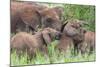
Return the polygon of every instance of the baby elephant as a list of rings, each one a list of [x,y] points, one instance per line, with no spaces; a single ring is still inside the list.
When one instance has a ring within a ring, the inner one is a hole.
[[[61,31],[65,33],[67,35],[72,37],[77,35],[78,33],[79,35],[79,30],[82,26],[83,24],[82,23],[84,22],[74,19],[73,20],[69,20],[65,21],[65,23],[62,27]]]
[[[72,49],[73,47],[74,51],[74,54],[78,53],[78,44],[79,46],[82,41],[83,43],[85,30],[82,28],[82,23],[84,23],[78,20],[68,20],[67,23],[65,23],[62,27],[61,31],[62,33],[58,47],[59,46],[58,48],[62,51],[63,49],[63,51],[67,51],[69,47],[70,48]]]
[[[67,49],[74,49],[74,53],[75,55],[77,50],[77,54],[79,50],[78,49],[79,46],[82,42],[83,44],[84,39],[84,35],[85,31],[81,28],[80,27],[79,34],[76,35],[72,37],[67,35],[67,34],[63,32],[61,35],[59,43],[57,46],[57,47],[60,51],[65,52],[69,50]]]
[[[64,53],[68,51],[69,48],[70,50],[73,46],[73,39],[70,37],[65,35],[67,34],[63,33],[62,33],[58,44],[56,48],[61,52],[65,52]]]
[[[95,32],[87,31],[86,32],[84,35],[84,43],[82,44],[81,45],[80,49],[82,50],[80,50],[82,54],[87,53],[85,52],[89,53],[89,56],[94,50],[95,52]]]
[[[45,29],[39,32],[38,32],[34,35],[29,34],[25,32],[20,32],[11,38],[11,49],[13,49],[17,51],[15,52],[19,55],[24,52],[28,52],[26,53],[28,54],[30,61],[32,58],[36,53],[36,51],[40,51],[45,55],[47,55],[47,49],[46,45],[50,44],[53,40],[53,38],[54,38],[59,35],[59,32],[51,28],[45,28]]]

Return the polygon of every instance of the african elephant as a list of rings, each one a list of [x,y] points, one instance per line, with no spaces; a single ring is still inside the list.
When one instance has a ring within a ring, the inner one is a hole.
[[[79,46],[81,47],[79,47],[82,54],[87,53],[90,55],[94,50],[95,52],[95,32],[90,31],[86,31],[84,34],[84,42]]]
[[[67,21],[62,27],[61,32],[64,34],[60,36],[64,36],[65,37],[61,38],[62,43],[61,41],[62,44],[65,43],[67,43],[65,45],[68,46],[72,46],[70,45],[72,42],[74,49],[74,53],[75,55],[77,51],[78,54],[78,45],[84,41],[84,35],[85,31],[82,27],[82,25],[81,21],[77,20],[67,20]],[[70,41],[67,41],[68,39]],[[64,47],[64,48],[68,49],[65,47]],[[64,39],[65,41],[63,41]],[[64,46],[62,45],[60,45],[62,46]],[[66,40],[66,39],[67,39],[67,40]]]
[[[14,50],[12,49],[16,50],[16,52],[20,57],[21,52],[27,52],[28,56],[29,54],[30,59],[34,56],[35,56],[37,50],[38,50],[44,54],[47,55],[47,45],[49,45],[53,40],[53,38],[57,37],[60,33],[61,32],[54,30],[56,29],[49,28],[45,28],[45,29],[39,32],[35,32],[37,33],[33,35],[25,32],[20,32],[16,34],[16,35],[11,38],[11,50]]]
[[[50,8],[46,6],[34,3],[26,2],[17,2],[13,1],[15,2],[11,2],[11,32],[16,32],[17,29],[23,31],[23,30],[27,31],[27,29],[32,29],[30,30],[35,31],[39,30],[37,29],[41,27],[44,28],[49,27],[53,28],[57,30],[60,30],[61,28],[61,24],[60,17],[63,11],[61,7],[54,7]]]

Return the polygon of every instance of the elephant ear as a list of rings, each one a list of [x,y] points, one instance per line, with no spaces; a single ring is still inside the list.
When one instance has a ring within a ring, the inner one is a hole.
[[[51,38],[48,32],[44,31],[43,30],[42,34],[44,41],[46,44],[47,45],[51,43]]]
[[[21,10],[19,11],[19,15],[21,20],[26,24],[32,27],[32,28],[37,28],[37,25],[39,25],[40,24],[40,17],[38,13],[38,10],[37,9],[35,9],[35,7],[32,7],[32,6],[27,6],[22,8]],[[33,9],[34,8],[34,9]]]
[[[56,11],[56,12],[59,16],[60,18],[62,16],[64,9],[62,7],[58,6],[56,7],[55,7],[52,9]]]

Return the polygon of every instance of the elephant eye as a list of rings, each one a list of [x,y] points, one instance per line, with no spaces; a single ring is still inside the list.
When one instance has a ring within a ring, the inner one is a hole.
[[[53,21],[52,18],[48,18],[47,17],[46,22],[52,22]]]

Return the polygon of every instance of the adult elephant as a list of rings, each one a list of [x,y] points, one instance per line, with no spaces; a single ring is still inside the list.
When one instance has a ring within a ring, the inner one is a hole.
[[[26,29],[31,29],[32,31],[36,31],[39,29],[37,28],[42,26],[42,28],[50,27],[55,29],[60,30],[61,28],[61,24],[60,17],[62,13],[62,9],[61,7],[57,7],[49,8],[46,6],[34,3],[35,2],[20,2],[12,1],[11,4],[11,32],[17,33],[16,32],[18,31],[16,30],[21,31],[30,31]]]
[[[40,14],[39,16],[38,11],[44,8],[47,8],[45,6],[41,6],[41,9],[39,5],[38,7],[38,4],[27,2],[20,2],[12,1],[11,4],[11,32],[15,32],[14,33],[18,30],[22,31],[26,31],[27,27],[30,27],[31,29],[36,30],[37,26],[40,25]]]

